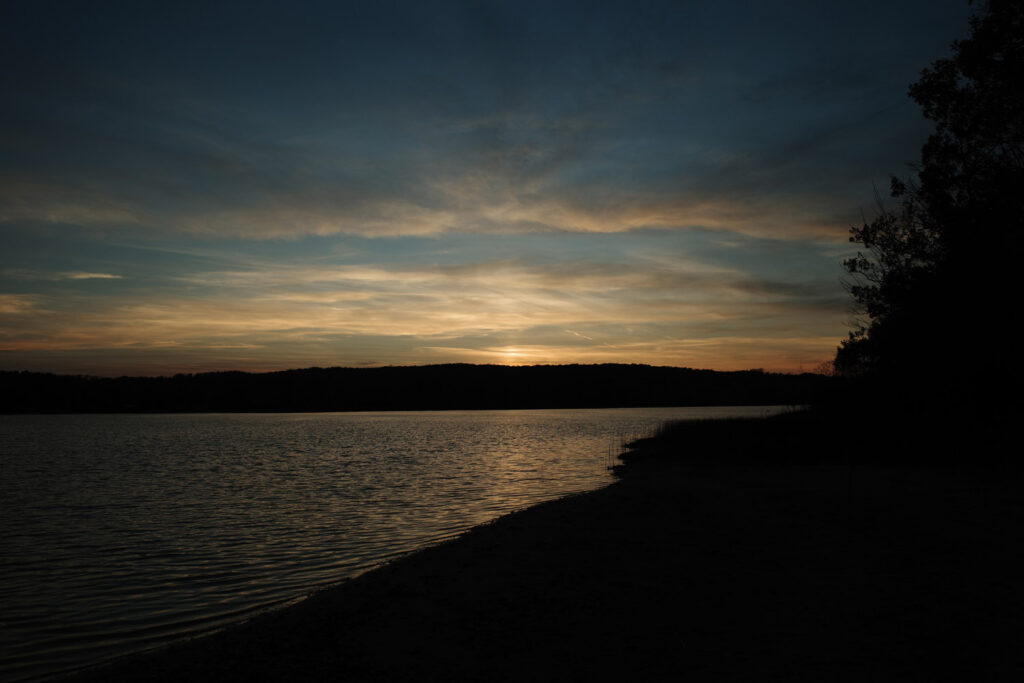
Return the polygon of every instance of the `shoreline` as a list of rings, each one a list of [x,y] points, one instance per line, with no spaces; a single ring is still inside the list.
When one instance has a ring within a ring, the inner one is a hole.
[[[322,591],[291,607],[264,614],[227,630],[58,679],[70,681],[315,681],[644,679],[695,678],[699,680],[939,680],[957,676],[979,680],[1016,680],[1024,669],[1019,642],[1024,633],[1024,560],[1015,546],[1024,517],[1016,484],[909,466],[697,464],[653,454],[650,444],[626,459],[625,476],[610,486],[522,509]]]

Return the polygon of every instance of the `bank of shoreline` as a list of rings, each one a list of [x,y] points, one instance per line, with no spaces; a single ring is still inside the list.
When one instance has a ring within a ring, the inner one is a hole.
[[[452,541],[426,549],[317,594],[299,604],[218,633],[79,674],[71,681],[179,681],[612,680],[876,680],[1018,680],[1024,668],[1019,642],[1024,633],[1024,562],[1017,547],[1023,515],[1017,482],[938,468],[796,462],[784,465],[697,461],[670,439],[646,443],[629,457],[621,480],[605,488],[534,506],[474,529]],[[738,431],[725,425],[714,439]]]

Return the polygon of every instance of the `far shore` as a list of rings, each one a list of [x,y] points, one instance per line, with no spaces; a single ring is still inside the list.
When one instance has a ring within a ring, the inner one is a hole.
[[[628,458],[620,480],[603,489],[530,507],[316,594],[298,604],[217,633],[78,674],[71,681],[563,681],[567,680],[850,681],[1020,680],[1024,670],[1024,554],[1019,547],[1024,512],[1018,475],[996,476],[944,467],[797,461],[770,465],[755,459],[693,458],[680,440],[645,441]]]
[[[157,377],[91,377],[0,370],[0,414],[279,412],[334,412],[429,410],[483,410],[704,406],[713,405],[796,405],[808,403],[835,384],[834,379],[811,373],[793,375],[756,370],[716,371],[687,368],[613,364],[516,366],[450,364],[414,366],[309,368],[264,373],[214,372]]]

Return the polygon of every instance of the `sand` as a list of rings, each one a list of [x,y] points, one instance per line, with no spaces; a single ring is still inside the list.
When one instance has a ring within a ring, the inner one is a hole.
[[[930,469],[829,466],[778,467],[685,465],[671,458],[640,459],[629,466],[624,479],[602,490],[558,500],[517,512],[315,595],[300,604],[222,632],[80,675],[75,681],[562,681],[570,680],[851,681],[1024,680],[1024,563],[1020,540],[1024,514],[1018,481]]]

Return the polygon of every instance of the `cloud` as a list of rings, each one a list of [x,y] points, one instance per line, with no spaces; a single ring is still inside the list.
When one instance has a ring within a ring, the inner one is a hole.
[[[67,271],[59,272],[36,270],[24,268],[4,268],[0,272],[3,276],[17,280],[70,281],[81,280],[118,280],[125,278],[121,275],[100,272],[84,271]]]
[[[58,273],[57,277],[61,279],[76,280],[103,279],[122,279],[123,276],[113,274],[78,271]]]
[[[0,223],[32,222],[114,226],[121,225],[137,225],[147,222],[146,212],[139,207],[133,205],[116,190],[84,187],[73,181],[63,184],[35,180],[9,173],[0,175]]]
[[[616,94],[574,96],[571,102],[548,96],[561,90],[561,76],[523,82],[527,100],[459,101],[452,112],[433,109],[442,103],[428,98],[424,115],[396,106],[377,113],[365,100],[343,103],[353,111],[327,118],[307,109],[299,121],[280,121],[208,95],[169,100],[166,91],[139,80],[82,74],[87,82],[100,81],[97,92],[75,93],[84,100],[59,115],[23,117],[35,123],[12,143],[30,163],[0,169],[5,181],[0,194],[0,221],[43,221],[217,238],[272,239],[310,235],[355,235],[379,237],[465,233],[501,234],[555,231],[610,233],[653,227],[669,229],[711,228],[792,239],[828,239],[835,203],[854,209],[861,190],[844,195],[836,189],[849,181],[850,169],[830,166],[829,146],[874,148],[842,133],[856,112],[837,127],[827,105],[804,111],[807,122],[765,117],[719,86],[706,93],[729,117],[675,113],[692,108],[694,96],[679,85],[652,104],[647,92],[663,92],[662,58],[632,59],[622,74],[606,66],[587,65],[604,75],[595,89],[612,88]],[[775,130],[746,140],[753,128]],[[536,107],[533,99],[557,105]]]
[[[45,302],[45,310],[3,334],[6,350],[45,350],[151,348],[278,348],[283,354],[291,347],[314,344],[327,348],[359,338],[405,339],[405,347],[438,347],[441,340],[494,337],[558,341],[562,346],[570,337],[582,354],[588,347],[617,348],[626,340],[670,334],[695,339],[755,331],[766,336],[792,336],[794,330],[809,330],[803,317],[808,309],[828,314],[817,327],[840,334],[839,314],[813,285],[753,279],[748,273],[679,259],[647,260],[642,265],[577,261],[536,264],[511,259],[433,267],[360,265],[329,267],[264,268],[251,271],[221,271],[179,277],[180,286],[165,291],[125,292],[104,299],[66,294],[12,299],[7,308],[17,312],[30,312],[29,303]]]
[[[464,362],[518,365],[571,363],[644,363],[699,368],[713,367],[720,370],[744,370],[758,367],[771,371],[812,371],[821,361],[834,355],[836,343],[834,338],[723,337],[694,340],[680,339],[653,340],[612,346],[589,347],[527,344],[477,347],[457,346],[434,346],[417,348],[427,358],[458,358]]]
[[[397,182],[391,196],[379,193],[345,199],[349,193],[328,187],[270,191],[251,196],[238,196],[214,203],[190,201],[184,208],[162,208],[125,195],[125,188],[111,188],[107,191],[33,185],[29,194],[4,190],[0,195],[0,222],[63,223],[135,231],[156,229],[166,234],[265,240],[313,235],[353,235],[369,237],[434,236],[449,234],[517,234],[543,232],[562,232],[607,234],[649,228],[672,229],[712,229],[786,239],[843,239],[842,229],[834,225],[821,200],[810,197],[750,194],[740,189],[733,195],[681,188],[659,192],[596,184],[557,188],[514,184],[506,179],[486,181],[471,176],[424,179],[415,192]],[[498,187],[480,187],[485,182],[497,183]],[[851,209],[849,219],[857,218]]]
[[[21,314],[29,312],[35,309],[37,297],[32,295],[18,294],[0,294],[0,314]]]
[[[846,314],[837,261],[849,252],[846,232],[871,200],[870,188],[916,155],[927,125],[905,97],[906,84],[962,30],[967,9],[920,1],[875,10],[832,3],[587,3],[412,3],[353,11],[344,3],[293,4],[286,10],[255,5],[242,15],[211,4],[165,11],[138,4],[64,8],[59,22],[38,2],[0,22],[0,55],[13,65],[2,77],[0,198],[1,342],[15,354],[50,353],[91,363],[102,357],[159,359],[159,366],[268,367],[343,358],[354,364],[426,358],[559,358],[644,360],[724,367],[726,354],[775,368],[789,339],[802,355],[822,339],[845,336]]]

